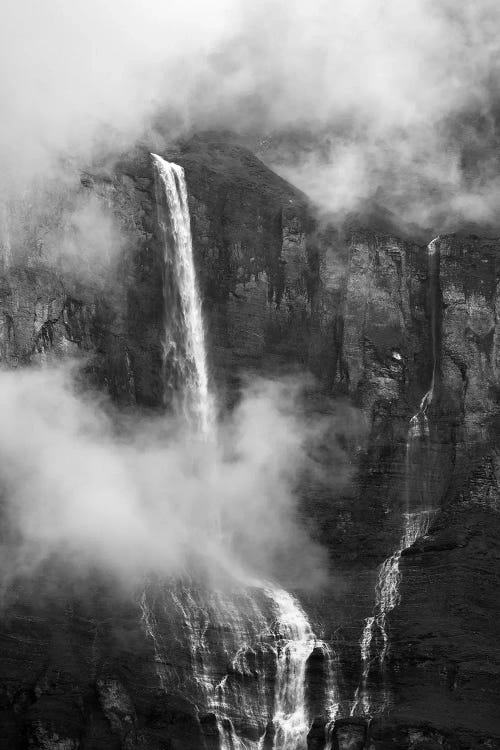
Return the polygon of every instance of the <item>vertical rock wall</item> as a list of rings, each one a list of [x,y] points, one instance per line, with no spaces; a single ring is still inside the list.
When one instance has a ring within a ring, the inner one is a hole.
[[[317,379],[305,398],[310,415],[331,418],[336,425],[321,453],[323,472],[303,489],[300,512],[314,534],[328,548],[331,577],[328,590],[307,599],[338,656],[342,717],[331,730],[333,748],[495,748],[500,736],[494,698],[499,691],[496,628],[498,613],[498,411],[497,243],[476,238],[442,237],[438,294],[440,327],[439,372],[436,396],[429,411],[432,445],[417,481],[441,508],[427,536],[402,556],[402,601],[391,614],[387,677],[391,697],[387,712],[369,723],[347,717],[360,672],[359,642],[364,618],[371,613],[378,565],[395,550],[401,533],[407,428],[432,377],[432,297],[425,246],[361,228],[337,228],[317,219],[304,196],[268,170],[250,152],[213,135],[180,144],[163,155],[186,169],[196,257],[210,344],[210,362],[222,405],[233,403],[242,376],[247,372],[313,371]],[[1,221],[0,361],[3,368],[42,363],[47,356],[81,355],[88,375],[123,403],[155,408],[161,404],[161,255],[155,223],[154,189],[148,151],[140,148],[110,168],[96,168],[22,206]],[[86,606],[65,586],[51,608],[32,603],[23,589],[2,626],[1,706],[6,748],[198,748],[201,734],[188,699],[161,697],[156,686],[152,645],[141,642],[125,604],[108,611],[105,585]],[[318,716],[310,747],[321,747],[326,717]],[[94,655],[99,654],[100,674],[92,667]]]

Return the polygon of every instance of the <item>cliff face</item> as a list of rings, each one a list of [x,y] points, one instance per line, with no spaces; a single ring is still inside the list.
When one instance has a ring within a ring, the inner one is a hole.
[[[358,362],[363,359],[362,379],[357,383],[363,405],[371,407],[371,433],[367,448],[374,460],[360,477],[364,491],[361,501],[365,514],[382,509],[387,498],[385,526],[391,521],[391,507],[401,507],[406,490],[402,477],[410,477],[409,511],[414,510],[422,496],[434,511],[429,533],[401,554],[401,600],[389,615],[390,646],[384,675],[371,678],[371,700],[387,708],[363,730],[357,722],[340,724],[338,747],[408,747],[497,747],[499,742],[495,703],[498,686],[498,650],[493,636],[498,618],[499,601],[495,583],[498,575],[498,484],[496,464],[497,412],[496,300],[498,277],[495,243],[474,238],[441,237],[437,295],[430,299],[432,283],[423,266],[411,268],[411,248],[406,279],[414,294],[406,308],[413,314],[404,319],[405,297],[401,295],[399,305],[406,347],[393,338],[392,346],[403,355],[400,376],[396,369],[383,379],[376,371],[380,366],[370,355],[376,348],[377,332],[371,321],[365,326],[357,322],[364,342],[362,359],[356,351],[350,368],[359,373]],[[434,397],[428,411],[430,434],[425,451],[409,469],[405,462],[405,426],[431,380],[432,344],[429,340],[433,305],[436,313],[436,380]],[[394,337],[390,304],[385,303],[389,320],[379,330],[389,337]],[[378,298],[384,265],[371,285],[373,298]],[[397,274],[389,287],[393,294],[400,288]],[[385,527],[381,517],[371,516],[379,530]],[[357,248],[354,242],[350,257],[356,257]],[[417,249],[420,259],[425,258],[424,249]],[[388,685],[390,692],[389,703],[385,698]],[[377,534],[370,533],[372,546]],[[377,481],[378,474],[387,487]]]
[[[356,226],[340,230],[317,220],[306,198],[267,169],[250,152],[212,136],[194,138],[163,155],[185,167],[197,264],[209,342],[209,359],[222,407],[233,404],[241,377],[250,372],[312,371],[317,378],[305,401],[310,414],[333,415],[338,426],[321,459],[327,471],[303,488],[300,511],[316,538],[328,549],[332,583],[318,596],[303,595],[308,609],[319,619],[337,656],[341,714],[330,735],[335,749],[352,748],[500,748],[500,729],[495,702],[500,686],[497,636],[499,563],[498,408],[497,242],[454,236],[440,237],[439,264],[430,265],[426,247]],[[0,280],[0,355],[3,366],[14,367],[68,352],[84,352],[86,374],[126,405],[161,406],[162,247],[155,221],[155,190],[149,154],[140,149],[107,169],[93,169],[61,197],[56,189],[53,227],[38,217],[18,220],[30,230],[3,240],[4,270]],[[197,748],[218,744],[214,715],[195,716],[189,691],[162,691],[152,639],[143,637],[136,606],[110,594],[108,583],[62,580],[57,594],[35,597],[27,581],[19,583],[2,614],[2,748]],[[389,649],[382,669],[371,669],[367,685],[376,718],[349,717],[362,671],[359,641],[374,602],[378,566],[399,547],[404,513],[420,506],[423,500],[434,509],[429,533],[401,554],[401,601],[388,615]],[[58,251],[71,241],[78,247],[86,224],[65,223],[67,203],[72,208],[97,204],[110,212],[121,239],[117,252],[82,269],[81,260]],[[408,464],[408,426],[435,372],[434,395],[428,409],[429,435]],[[309,740],[311,748],[324,748],[326,719],[311,687],[308,699],[316,716]],[[178,649],[171,655],[173,672],[189,672],[189,654]],[[345,477],[335,482],[335,448],[351,462]],[[310,682],[321,681],[322,661],[310,660]],[[250,721],[244,731],[250,739],[257,730]]]
[[[150,250],[154,218],[151,175],[146,179],[133,181],[104,174],[97,182],[85,172],[80,179],[58,182],[54,180],[42,189],[34,190],[27,200],[10,207],[9,221],[4,224],[2,235],[0,303],[1,307],[0,360],[4,366],[14,367],[40,361],[49,350],[54,355],[87,354],[89,371],[119,401],[156,405],[160,399],[161,387],[158,377],[160,326],[162,303],[160,254]]]
[[[402,599],[393,616],[394,641],[390,668],[399,701],[394,711],[395,720],[403,726],[411,713],[427,721],[445,746],[455,747],[450,737],[458,735],[465,746],[496,747],[498,731],[495,706],[498,689],[499,650],[495,641],[500,603],[498,592],[498,473],[496,456],[498,405],[496,393],[498,377],[496,308],[498,275],[497,244],[475,238],[446,237],[442,240],[440,278],[442,305],[440,373],[438,397],[432,411],[435,428],[435,449],[441,456],[445,450],[451,465],[450,480],[443,487],[439,512],[428,537],[407,551],[404,557]],[[398,747],[398,740],[386,741],[388,747]]]

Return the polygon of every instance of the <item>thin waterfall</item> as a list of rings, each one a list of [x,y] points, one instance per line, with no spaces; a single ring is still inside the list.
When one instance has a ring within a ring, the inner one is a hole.
[[[162,689],[177,689],[195,697],[198,712],[215,717],[220,750],[260,750],[272,746],[273,750],[306,750],[311,719],[306,704],[306,674],[307,662],[315,647],[320,646],[329,656],[328,690],[336,696],[335,677],[330,650],[314,633],[302,608],[291,594],[269,582],[236,577],[220,589],[185,576],[184,580],[157,587],[147,584],[140,601],[143,628],[153,645],[156,673]],[[163,237],[164,263],[164,322],[163,357],[165,401],[171,403],[197,434],[212,441],[216,440],[214,400],[210,391],[201,304],[194,265],[187,190],[184,169],[153,154],[159,226]],[[171,633],[178,642],[180,634],[190,665],[189,676],[173,673],[169,653],[172,642],[163,632]],[[332,703],[330,715],[335,715],[331,696],[324,697]]]
[[[434,400],[438,369],[439,328],[438,311],[439,277],[439,237],[435,237],[427,247],[429,268],[432,354],[432,373],[430,386],[421,400],[417,413],[410,418],[408,429],[406,447],[405,470],[405,511],[403,515],[403,530],[398,549],[382,563],[379,569],[375,591],[375,602],[373,614],[365,620],[360,642],[361,664],[362,668],[360,684],[356,690],[350,714],[372,715],[374,710],[368,684],[372,667],[377,664],[382,673],[389,644],[389,635],[386,622],[389,614],[400,602],[400,592],[401,576],[400,563],[403,552],[427,534],[434,512],[430,487],[426,486],[418,499],[417,508],[412,508],[411,496],[412,482],[412,455],[422,441],[428,446],[430,432],[428,409]],[[387,697],[384,690],[382,709],[387,704]],[[428,462],[428,457],[425,453],[423,461]]]
[[[430,242],[427,248],[428,255],[430,286],[430,291],[432,355],[432,373],[430,386],[421,400],[418,411],[410,420],[407,449],[411,446],[411,440],[416,437],[429,436],[429,424],[427,412],[434,398],[437,374],[438,358],[439,326],[437,297],[439,285],[439,242],[439,236]]]
[[[340,697],[339,688],[337,683],[338,661],[338,655],[325,643],[323,648],[327,661],[327,698],[326,715],[327,721],[325,725],[325,739],[324,750],[333,750],[335,723],[339,715],[340,709]]]
[[[389,644],[389,634],[387,628],[387,616],[400,602],[400,590],[401,578],[400,561],[403,552],[411,547],[420,538],[427,534],[432,514],[430,510],[424,510],[416,513],[404,513],[404,529],[398,549],[380,565],[375,591],[375,599],[374,614],[365,619],[363,631],[360,641],[360,646],[362,670],[361,682],[356,691],[351,712],[351,717],[360,713],[364,715],[370,715],[374,708],[368,687],[370,672],[374,662],[378,662],[379,668],[383,668]]]
[[[176,164],[168,162],[152,153],[155,170],[157,206],[166,206],[166,211],[159,210],[159,222],[164,244],[164,325],[163,362],[166,382],[177,398],[181,398],[184,415],[189,423],[205,438],[213,433],[215,425],[214,402],[210,392],[201,302],[197,285],[193,254],[190,218],[186,182],[183,168]]]

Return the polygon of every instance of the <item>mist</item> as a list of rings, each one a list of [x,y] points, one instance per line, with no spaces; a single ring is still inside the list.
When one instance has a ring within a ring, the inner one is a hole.
[[[79,0],[73,3],[7,0],[0,35],[1,76],[0,179],[2,256],[4,261],[27,245],[61,265],[74,262],[76,278],[85,278],[85,265],[106,264],[120,253],[123,238],[110,210],[96,198],[75,192],[75,174],[94,158],[142,143],[155,144],[204,128],[228,128],[255,146],[264,159],[313,198],[323,212],[338,218],[374,199],[396,214],[398,223],[445,229],[460,221],[494,222],[500,192],[497,135],[500,8],[491,0],[461,8],[446,0],[397,3],[379,0],[247,3],[233,0],[150,2]],[[221,428],[218,446],[202,446],[179,426],[174,431],[159,420],[127,426],[122,436],[93,402],[75,392],[68,368],[1,376],[2,422],[0,433],[7,514],[22,543],[13,558],[17,569],[26,569],[62,548],[69,556],[106,563],[119,572],[144,566],[172,572],[183,567],[207,524],[222,525],[243,558],[253,556],[271,576],[279,557],[291,560],[303,534],[295,518],[294,467],[305,467],[307,427],[298,422],[280,387],[267,385],[249,386],[239,409]],[[319,550],[308,544],[310,560],[303,563],[304,571],[321,569]],[[259,436],[274,435],[272,452]],[[24,231],[38,233],[26,243]]]
[[[141,3],[93,0],[66,2],[6,1],[0,35],[2,120],[0,124],[0,160],[3,194],[37,174],[48,174],[111,150],[126,149],[140,138],[152,142],[205,128],[225,127],[258,144],[263,158],[306,191],[325,210],[340,216],[374,199],[395,213],[401,223],[446,228],[455,221],[494,222],[499,193],[498,171],[498,85],[500,8],[491,0],[461,6],[448,1],[412,0],[402,3],[379,0],[291,2],[280,0],[253,3],[225,0]]]
[[[229,128],[257,149],[263,159],[312,197],[323,213],[340,218],[373,199],[396,214],[398,224],[445,230],[462,221],[494,223],[500,188],[497,149],[499,39],[496,33],[500,11],[491,0],[461,8],[445,0],[397,3],[378,0],[249,3],[227,0],[141,3],[93,0],[40,2],[7,0],[0,35],[2,117],[0,124],[0,238],[4,266],[27,247],[85,281],[85,267],[109,266],[122,250],[121,230],[106,202],[78,191],[79,171],[94,159],[132,147],[137,142],[153,145],[206,128]],[[252,556],[272,576],[278,559],[292,560],[295,548],[310,549],[302,575],[321,570],[321,551],[305,540],[296,519],[295,469],[307,465],[308,426],[299,423],[281,387],[260,384],[248,387],[239,409],[220,429],[218,446],[203,446],[179,426],[167,428],[160,419],[126,426],[120,435],[112,419],[74,389],[69,368],[60,368],[0,377],[2,406],[1,451],[5,468],[5,504],[14,536],[21,535],[12,570],[28,570],[55,551],[89,562],[106,563],[120,574],[128,567],[137,572],[141,566],[172,572],[183,568],[206,527],[220,523],[245,564]],[[344,455],[338,451],[338,475],[349,475]],[[272,452],[259,436],[274,435]],[[220,550],[211,547],[201,552],[217,559]]]
[[[205,442],[175,419],[160,415],[149,419],[117,412],[104,395],[76,387],[76,363],[61,363],[47,367],[0,374],[0,474],[2,529],[2,583],[6,586],[15,576],[31,575],[44,563],[54,557],[67,569],[82,570],[101,569],[128,588],[153,572],[163,576],[183,574],[195,560],[209,572],[258,576],[312,589],[322,584],[326,574],[326,553],[315,544],[299,522],[297,484],[302,472],[315,468],[307,447],[323,428],[342,430],[340,423],[316,421],[314,428],[296,414],[300,384],[293,381],[255,381],[245,389],[239,407],[219,425],[218,441]],[[348,457],[339,445],[336,451],[337,489],[348,481]]]

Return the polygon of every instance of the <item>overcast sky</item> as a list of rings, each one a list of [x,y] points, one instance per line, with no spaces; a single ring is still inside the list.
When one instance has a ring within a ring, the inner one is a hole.
[[[1,118],[0,122],[1,168],[4,183],[48,169],[56,157],[67,151],[85,157],[98,142],[132,143],[160,109],[182,129],[222,126],[241,132],[253,129],[266,134],[306,128],[321,143],[319,150],[310,139],[305,150],[300,143],[293,149],[279,140],[267,156],[326,208],[342,211],[375,194],[406,220],[426,224],[450,214],[485,221],[495,215],[498,197],[497,120],[500,6],[495,0],[459,3],[453,0],[223,0],[71,0],[5,0],[0,31]]]

